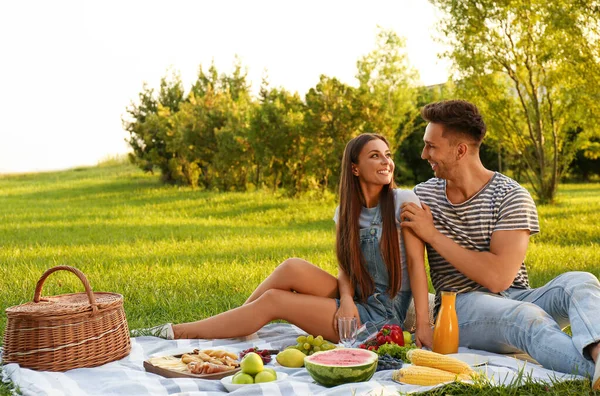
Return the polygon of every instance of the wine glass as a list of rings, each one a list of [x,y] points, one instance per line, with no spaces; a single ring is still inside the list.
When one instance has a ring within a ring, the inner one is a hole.
[[[352,346],[356,340],[357,322],[357,317],[338,317],[338,329],[340,341],[345,347],[352,347]]]

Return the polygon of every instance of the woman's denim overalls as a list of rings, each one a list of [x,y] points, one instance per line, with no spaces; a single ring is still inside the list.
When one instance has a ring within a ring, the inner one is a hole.
[[[379,206],[371,222],[371,227],[360,229],[360,247],[367,265],[367,269],[373,280],[375,285],[374,293],[368,297],[365,302],[361,301],[359,288],[355,286],[355,294],[354,298],[362,324],[369,322],[380,328],[384,323],[389,323],[402,325],[412,298],[403,244],[400,244],[402,261],[402,288],[392,300],[388,293],[389,279],[386,265],[382,257],[380,247],[380,237],[382,220]],[[400,243],[401,235],[398,229]]]

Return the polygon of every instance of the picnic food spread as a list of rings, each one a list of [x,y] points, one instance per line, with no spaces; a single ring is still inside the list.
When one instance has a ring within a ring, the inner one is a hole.
[[[173,371],[185,373],[186,372],[194,374],[209,374],[225,372],[234,370],[240,366],[240,362],[237,359],[237,355],[231,352],[220,350],[201,350],[196,349],[191,353],[182,354],[181,357],[171,356],[155,357],[148,360],[154,366]]]
[[[260,348],[280,348],[296,342],[298,327],[285,323],[274,323],[259,331],[256,339],[197,340],[187,339],[172,342],[153,337],[133,338],[134,352],[130,358],[97,368],[60,373],[31,371],[13,364],[4,366],[4,373],[27,395],[41,394],[40,384],[44,384],[43,391],[55,394],[67,393],[74,385],[79,390],[90,390],[88,394],[142,394],[146,388],[145,394],[167,394],[174,391],[220,395],[226,396],[226,391],[247,395],[279,393],[283,395],[301,395],[314,394],[333,395],[344,394],[379,395],[383,392],[394,393],[426,390],[425,386],[394,383],[392,379],[393,370],[386,370],[375,374],[369,381],[346,384],[331,388],[325,388],[316,383],[304,368],[285,368],[280,366],[272,354],[272,361],[264,367],[265,371],[270,368],[276,371],[278,380],[264,384],[233,385],[231,380],[236,371],[225,372],[219,381],[214,374],[202,375],[184,374],[173,376],[153,370],[146,364],[149,357],[190,352],[194,349],[221,349],[236,353],[253,346]],[[585,378],[547,370],[535,364],[530,364],[508,356],[461,348],[457,355],[449,355],[469,364],[477,371],[486,374],[489,379],[489,387],[477,379],[474,389],[483,389],[493,393],[492,387],[505,386],[527,375],[551,384],[555,381],[571,381],[575,379],[585,383]],[[139,361],[144,358],[146,372],[140,372]],[[466,389],[454,386],[446,389]],[[409,367],[408,359],[402,367]],[[583,383],[576,388],[582,389]],[[132,392],[134,388],[141,392]]]
[[[315,382],[323,386],[330,387],[347,383],[369,381],[378,370],[394,370],[391,376],[393,380],[404,384],[421,385],[436,385],[444,382],[470,380],[479,375],[467,363],[452,357],[416,348],[414,344],[404,345],[404,337],[401,329],[388,325],[372,339],[368,340],[358,348],[338,348],[332,343],[319,336],[306,335],[298,337],[297,344],[286,348],[282,351],[265,349],[254,347],[241,351],[239,357],[234,353],[223,350],[198,350],[178,356],[168,356],[151,358],[148,362],[154,366],[177,373],[202,375],[204,379],[219,379],[227,389],[243,385],[275,381],[286,375],[266,366],[272,360],[271,355],[277,354],[277,363],[284,367],[300,368],[304,366]],[[411,362],[410,367],[403,366],[404,362]]]

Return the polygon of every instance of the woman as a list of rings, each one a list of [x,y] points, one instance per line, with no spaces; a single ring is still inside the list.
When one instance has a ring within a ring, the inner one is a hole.
[[[363,134],[349,141],[345,149],[342,162],[339,205],[334,216],[337,226],[336,246],[339,266],[337,278],[302,259],[294,258],[284,261],[257,288],[242,306],[199,321],[174,325],[168,324],[156,329],[166,338],[196,338],[209,339],[238,337],[252,334],[272,320],[283,319],[301,328],[309,334],[320,335],[329,340],[338,342],[337,317],[357,317],[359,322],[404,321],[413,289],[417,319],[416,344],[432,347],[432,330],[429,324],[427,280],[424,265],[424,244],[409,230],[403,230],[399,239],[400,204],[409,201],[420,203],[413,192],[394,189],[393,175],[394,167],[387,140],[378,134]]]

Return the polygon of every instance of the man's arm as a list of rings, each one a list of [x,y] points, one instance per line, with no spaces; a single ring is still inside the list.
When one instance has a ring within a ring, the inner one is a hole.
[[[402,227],[409,228],[436,251],[453,266],[467,277],[495,293],[505,290],[511,285],[525,257],[530,235],[529,230],[518,230],[496,231],[492,233],[489,252],[479,252],[467,249],[462,247],[441,233],[435,228],[429,207],[423,203],[423,209],[412,203],[402,205]]]

